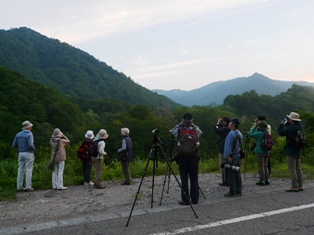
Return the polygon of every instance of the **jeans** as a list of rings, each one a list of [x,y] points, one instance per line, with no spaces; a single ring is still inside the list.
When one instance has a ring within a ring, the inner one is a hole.
[[[303,174],[300,165],[301,160],[300,156],[285,156],[287,157],[288,169],[289,170],[292,187],[293,188],[302,188],[303,186]]]
[[[90,181],[91,176],[92,164],[93,163],[89,160],[82,160],[83,176],[85,184],[86,183],[90,183],[91,179]]]
[[[65,161],[61,161],[63,162],[55,162],[55,167],[53,172],[52,173],[52,185],[54,189],[58,188],[58,189],[63,187],[63,175],[65,163]]]
[[[23,188],[24,175],[26,172],[26,189],[31,189],[32,185],[32,173],[34,161],[35,158],[34,153],[24,152],[20,152],[18,155],[18,166],[17,185],[17,190],[22,190]]]
[[[190,196],[191,198],[191,202],[195,204],[197,204],[199,199],[199,194],[198,173],[198,162],[196,157],[194,156],[183,156],[185,157],[180,157],[178,161],[177,162],[179,165],[179,169],[181,181],[181,185],[183,190],[181,190],[181,197],[183,201],[187,203],[190,202]],[[190,192],[189,189],[188,184],[188,180],[190,177]]]

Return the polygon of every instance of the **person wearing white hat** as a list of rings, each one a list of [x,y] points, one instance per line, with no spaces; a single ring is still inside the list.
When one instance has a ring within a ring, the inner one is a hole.
[[[109,134],[104,129],[100,129],[98,133],[94,140],[98,142],[98,155],[97,157],[93,157],[92,161],[95,168],[94,182],[94,186],[92,186],[96,189],[102,189],[106,187],[102,185],[101,177],[102,175],[102,168],[104,157],[104,156],[108,154],[105,151],[105,141],[103,141],[109,137]]]
[[[20,191],[24,191],[28,192],[35,189],[32,188],[32,175],[34,160],[35,159],[34,152],[35,149],[33,135],[31,131],[32,129],[33,124],[32,123],[28,121],[24,121],[22,124],[22,131],[17,134],[16,135],[12,144],[13,149],[14,148],[18,148],[18,165],[17,186],[17,190]],[[26,188],[23,188],[24,174],[27,176],[25,178]]]
[[[286,119],[282,120],[278,128],[278,134],[281,136],[286,136],[286,143],[285,147],[286,155],[291,182],[291,187],[286,189],[286,192],[296,192],[303,191],[303,175],[300,164],[301,162],[301,151],[295,148],[296,142],[295,138],[297,137],[298,130],[302,130],[301,124],[301,120],[299,114],[291,111],[290,115],[286,115]]]
[[[129,135],[130,132],[128,128],[121,128],[122,144],[121,148],[117,151],[120,156],[122,167],[125,178],[124,182],[122,182],[122,185],[130,185],[132,182],[132,180],[129,168],[130,161],[133,159],[133,154],[132,141]]]
[[[61,132],[59,128],[55,128],[53,132],[52,137],[50,140],[50,143],[52,148],[50,160],[52,162],[53,160],[54,164],[54,169],[52,173],[52,183],[53,189],[64,190],[68,188],[63,186],[63,175],[65,164],[66,157],[65,146],[66,145],[70,143],[70,140]]]

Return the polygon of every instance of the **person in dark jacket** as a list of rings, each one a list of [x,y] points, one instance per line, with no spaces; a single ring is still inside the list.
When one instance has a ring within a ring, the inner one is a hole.
[[[184,155],[186,154],[179,153],[178,159],[176,161],[179,166],[179,170],[180,174],[182,190],[181,191],[181,199],[179,202],[180,205],[189,205],[191,201],[193,204],[197,204],[199,199],[199,195],[198,172],[198,159],[195,151],[194,154]],[[175,137],[179,140],[178,144],[180,144],[180,132],[184,130],[194,130],[198,139],[202,133],[198,126],[194,125],[192,116],[189,112],[183,115],[182,121],[173,128],[170,132]],[[190,192],[188,182],[190,178]],[[199,147],[199,141],[196,146]],[[182,146],[177,146],[180,147]]]
[[[288,119],[285,125],[285,120],[282,120],[278,128],[278,134],[282,136],[286,136],[286,143],[285,147],[286,155],[291,181],[291,187],[286,189],[287,192],[294,192],[303,191],[303,174],[300,166],[301,160],[301,151],[295,148],[296,142],[295,138],[296,138],[298,130],[302,130],[301,123],[301,119],[299,119],[299,114],[291,111],[290,115],[286,115],[287,119]]]
[[[229,186],[229,185],[225,171],[225,169],[220,167],[221,165],[224,161],[224,155],[223,157],[224,149],[225,139],[228,134],[230,131],[230,129],[228,128],[230,120],[230,118],[225,116],[226,117],[220,118],[218,119],[217,124],[213,127],[214,131],[218,136],[219,134],[219,139],[217,140],[219,147],[219,165],[221,173],[222,179],[222,183],[219,183],[220,186]]]
[[[125,179],[123,183],[122,181],[122,185],[130,185],[132,182],[132,180],[129,168],[130,162],[133,158],[133,150],[132,141],[129,135],[130,132],[128,128],[121,128],[122,143],[122,147],[119,149],[118,150],[118,154],[121,154],[123,151],[125,154],[126,158],[122,159],[121,160],[122,167]]]
[[[82,160],[83,175],[84,181],[84,185],[88,187],[93,187],[94,185],[94,184],[91,180],[92,161],[92,159],[90,156],[89,158]],[[89,146],[91,142],[92,143],[94,138],[94,134],[92,130],[88,130],[85,135],[85,138],[83,142],[81,143],[84,145],[86,145]]]

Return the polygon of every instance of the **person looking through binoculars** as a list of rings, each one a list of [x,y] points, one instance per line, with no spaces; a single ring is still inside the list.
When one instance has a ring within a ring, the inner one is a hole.
[[[264,150],[261,146],[264,140],[264,132],[267,131],[267,127],[268,125],[266,121],[258,121],[256,120],[253,125],[249,133],[249,137],[254,138],[255,140],[255,146],[254,150],[253,150],[256,155],[256,160],[257,160],[260,178],[258,182],[256,182],[256,185],[263,186],[268,185],[270,184],[269,177],[268,163],[269,155],[269,151]]]
[[[182,188],[181,193],[181,199],[179,202],[180,205],[189,205],[191,201],[193,204],[197,204],[199,197],[198,171],[198,165],[197,152],[199,147],[199,143],[198,139],[202,133],[198,126],[194,125],[192,115],[189,113],[185,113],[182,118],[182,122],[178,124],[170,131],[178,140],[177,146],[178,150],[178,156],[176,157],[176,161],[179,166],[180,175]],[[190,177],[190,192],[188,185],[188,180]]]
[[[214,131],[219,137],[216,141],[216,142],[219,146],[219,165],[220,167],[223,162],[224,164],[224,157],[223,152],[224,154],[224,149],[225,139],[228,134],[230,131],[229,127],[228,127],[230,120],[230,118],[225,116],[226,117],[220,118],[218,119],[217,124],[213,127]],[[222,179],[222,183],[219,183],[220,186],[229,186],[228,180],[224,168],[220,168]]]
[[[224,151],[224,160],[226,164],[222,165],[225,169],[229,183],[229,192],[223,195],[226,197],[242,196],[242,180],[240,170],[241,162],[240,153],[240,149],[242,145],[243,134],[238,130],[238,126],[241,124],[237,118],[233,118],[229,123],[229,127],[230,131],[227,136],[225,140]],[[226,165],[231,167],[228,168],[227,169]]]

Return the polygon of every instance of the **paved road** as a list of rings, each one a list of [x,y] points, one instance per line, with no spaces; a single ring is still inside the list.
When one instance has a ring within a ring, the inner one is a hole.
[[[153,208],[149,208],[142,210],[138,210],[135,205],[128,227],[126,225],[131,210],[131,206],[119,214],[121,215],[104,213],[97,215],[85,215],[81,217],[72,219],[32,225],[25,229],[19,226],[2,229],[0,227],[0,234],[43,234],[47,235],[54,234],[66,235],[73,234],[126,234],[131,235],[150,234],[154,235],[169,234],[232,234],[236,235],[251,234],[274,234],[278,235],[301,234],[314,234],[314,225],[313,221],[314,215],[314,182],[306,185],[304,192],[288,193],[281,188],[272,189],[270,188],[261,192],[244,195],[242,197],[230,198],[219,197],[211,199],[201,199],[199,205],[194,205],[194,209],[198,217],[197,218],[189,206],[173,205],[159,205],[155,203]]]

